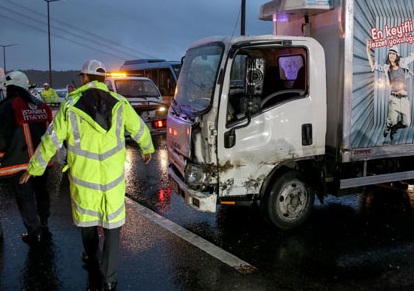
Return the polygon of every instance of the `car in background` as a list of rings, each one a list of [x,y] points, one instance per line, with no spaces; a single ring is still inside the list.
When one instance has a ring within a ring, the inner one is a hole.
[[[56,92],[58,96],[58,103],[60,103],[65,100],[67,93],[68,92],[66,88],[61,88],[63,89],[55,89]],[[30,89],[31,94],[36,97],[40,99],[42,99],[40,95],[40,93],[45,89],[42,87],[36,87],[38,88],[34,88]]]
[[[55,116],[60,106],[60,103],[65,100],[66,94],[67,94],[67,90],[65,89],[55,89],[56,92],[58,96],[58,102],[54,103],[46,103],[51,107],[53,115],[54,116]],[[40,94],[44,89],[43,87],[37,87],[35,88],[30,88],[30,93],[35,97],[41,100],[43,100]]]
[[[137,77],[114,74],[108,74],[108,76],[105,80],[105,83],[108,87],[108,89],[121,95],[126,98],[141,117],[146,123],[152,133],[166,133],[166,127],[167,105],[163,101],[162,95],[156,85],[151,79],[144,77]]]
[[[65,100],[66,98],[66,96],[68,92],[66,88],[62,88],[64,89],[55,89],[56,92],[58,96],[58,101],[59,103]]]

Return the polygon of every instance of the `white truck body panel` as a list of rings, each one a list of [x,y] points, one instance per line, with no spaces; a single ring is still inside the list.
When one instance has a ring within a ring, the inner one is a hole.
[[[363,1],[343,0],[334,2],[333,9],[309,17],[310,26],[307,30],[308,35],[320,42],[324,48],[326,57],[328,107],[327,111],[328,123],[326,142],[328,147],[336,149],[343,162],[375,159],[393,156],[413,155],[414,151],[414,136],[413,117],[411,113],[411,125],[405,129],[392,140],[383,137],[383,131],[386,124],[388,108],[389,87],[384,73],[371,72],[366,54],[366,43],[376,37],[375,42],[382,46],[373,49],[373,56],[375,61],[380,64],[385,62],[389,48],[396,43],[399,48],[401,56],[406,57],[414,52],[414,46],[412,42],[414,35],[412,24],[414,20],[414,10],[412,1],[406,0],[386,1]],[[304,22],[304,18],[286,22],[278,22],[276,33],[284,35],[297,35],[301,32],[300,28]],[[410,112],[414,111],[413,92],[414,85],[412,77],[407,79],[408,95],[410,102]],[[378,37],[378,31],[382,32],[382,37]],[[392,36],[392,28],[396,31]],[[275,10],[276,16],[280,13]]]

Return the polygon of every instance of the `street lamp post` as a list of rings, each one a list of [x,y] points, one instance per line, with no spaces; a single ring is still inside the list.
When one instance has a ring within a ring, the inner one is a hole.
[[[246,0],[242,0],[241,3],[241,33],[240,33],[243,37],[245,34],[245,21],[246,15],[245,17],[246,13]]]
[[[6,56],[5,52],[6,47],[8,47],[16,45],[17,44],[10,44],[6,45],[0,45],[3,49],[3,57],[4,73],[8,72],[7,71],[6,66]]]
[[[52,88],[52,73],[51,48],[51,42],[50,23],[50,12],[49,3],[58,1],[60,0],[43,0],[47,2],[47,13],[48,31],[48,48],[49,66],[49,83]]]

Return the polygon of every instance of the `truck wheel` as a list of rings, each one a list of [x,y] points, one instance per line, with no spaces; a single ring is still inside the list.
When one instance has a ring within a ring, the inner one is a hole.
[[[261,210],[266,220],[278,228],[283,229],[289,229],[297,227],[303,223],[307,219],[311,212],[313,207],[315,196],[313,188],[306,182],[304,176],[299,172],[295,171],[291,171],[284,174],[279,178],[270,186],[270,190],[263,198],[261,202]]]

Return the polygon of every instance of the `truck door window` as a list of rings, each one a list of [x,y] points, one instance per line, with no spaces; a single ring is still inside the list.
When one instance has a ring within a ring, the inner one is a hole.
[[[295,99],[304,97],[307,90],[306,65],[306,50],[303,48],[285,48],[277,52],[276,63],[275,67],[268,66],[267,71],[267,78],[265,74],[265,88],[261,103],[261,109],[263,110]]]
[[[295,54],[297,55],[286,55],[279,57],[278,61],[279,65],[284,71],[284,75],[282,78],[285,82],[287,88],[305,89],[305,72],[304,67],[305,63],[302,55]]]
[[[264,77],[262,92],[260,96],[260,108],[263,110],[291,100],[304,97],[307,90],[306,63],[306,49],[301,47],[287,48],[274,48],[266,48],[251,50],[246,54],[240,54],[235,56],[232,65],[227,110],[227,124],[231,124],[241,119],[245,118],[244,105],[247,97],[246,94],[247,91],[246,72],[250,70],[246,66],[248,58],[256,58],[263,59],[264,68],[263,69]],[[256,101],[256,95],[252,101]]]
[[[244,117],[244,112],[242,112],[240,104],[241,100],[245,96],[244,92],[246,91],[246,73],[247,55],[236,55],[232,65],[230,82],[229,95],[227,109],[227,121],[230,123],[234,121],[238,120]]]

